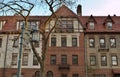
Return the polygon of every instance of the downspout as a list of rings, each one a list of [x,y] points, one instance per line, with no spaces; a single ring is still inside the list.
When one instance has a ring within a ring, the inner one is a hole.
[[[6,69],[6,62],[7,54],[8,50],[7,52],[8,44],[8,42],[9,34],[7,34],[6,46],[5,53],[4,62],[3,73],[2,77],[5,77]]]
[[[87,48],[86,46],[87,46],[86,42],[87,44],[86,40],[87,42],[86,38],[86,35],[84,31],[84,39],[85,37],[84,41],[85,45],[84,46],[84,51],[85,55],[84,53],[85,65],[85,77],[88,77],[88,72],[87,59],[87,50],[86,52]]]

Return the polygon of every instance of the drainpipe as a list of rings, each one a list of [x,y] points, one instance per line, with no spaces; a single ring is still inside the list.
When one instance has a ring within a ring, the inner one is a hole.
[[[20,46],[19,53],[18,64],[17,77],[21,77],[21,64],[22,58],[23,46],[23,41],[24,31],[25,27],[24,29],[24,23],[22,26],[22,30],[20,40]]]
[[[87,66],[87,51],[86,51],[87,50],[87,47],[86,46],[88,45],[86,44],[87,42],[86,42],[87,40],[86,40],[87,38],[86,38],[86,34],[84,34],[84,37],[85,39],[84,40],[85,45],[84,45],[84,50],[85,52],[84,52],[85,54],[84,54],[84,59],[85,59],[85,77],[88,77],[88,66]],[[84,32],[85,33],[85,32]]]
[[[6,46],[5,53],[4,62],[3,73],[2,77],[5,77],[6,69],[6,62],[7,54],[8,42],[9,34],[7,34]]]

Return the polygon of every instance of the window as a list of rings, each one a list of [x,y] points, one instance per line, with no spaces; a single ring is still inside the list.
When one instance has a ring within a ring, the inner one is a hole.
[[[72,77],[79,77],[79,75],[77,74],[73,74]]]
[[[107,59],[106,55],[102,55],[101,58],[101,66],[107,66]]]
[[[116,55],[112,55],[111,57],[112,61],[111,59],[112,63],[113,66],[118,65],[118,60]]]
[[[47,77],[53,77],[54,76],[52,71],[48,71],[47,73]]]
[[[116,39],[114,38],[110,38],[110,47],[115,48],[116,46]]]
[[[62,55],[61,58],[61,64],[67,64],[67,55]]]
[[[94,22],[90,22],[89,24],[89,28],[90,30],[94,30],[95,28]]]
[[[90,38],[89,41],[89,47],[95,47],[95,39],[94,38]]]
[[[28,28],[33,31],[34,31],[38,30],[39,22],[37,21],[28,21]]]
[[[40,38],[39,36],[39,32],[37,31],[33,32],[32,33],[32,41],[38,42]]]
[[[26,65],[24,66],[28,65],[28,53],[23,53],[22,61],[22,65]]]
[[[59,32],[63,32],[61,33],[68,32],[73,32],[73,21],[69,20],[59,20],[57,23],[56,30],[54,31]]]
[[[36,71],[35,73],[35,77],[40,77],[40,71]]]
[[[50,60],[50,64],[56,64],[56,55],[51,55]]]
[[[77,46],[77,38],[76,37],[72,37],[72,46],[75,47]]]
[[[112,22],[107,22],[107,29],[111,30],[112,28]]]
[[[35,55],[33,55],[33,65],[38,65],[38,61]]]
[[[106,77],[106,75],[104,74],[93,74],[93,77]]]
[[[17,77],[17,74],[13,74],[12,77]],[[20,77],[24,77],[24,75],[22,73]]]
[[[24,21],[20,20],[21,21],[17,21],[17,30],[21,30],[22,26],[24,25]]]
[[[95,55],[91,55],[90,58],[90,65],[94,66],[95,64],[96,66],[96,56]]]
[[[61,45],[62,47],[66,47],[67,45],[67,41],[65,36],[62,36],[61,39]]]
[[[61,77],[67,77],[67,74],[61,74]]]
[[[105,39],[104,38],[100,38],[99,42],[100,44],[100,48],[105,48]]]
[[[51,37],[51,46],[56,46],[56,37]]]
[[[2,38],[0,36],[0,49],[2,46]]]
[[[72,64],[78,64],[78,55],[72,55]]]
[[[18,47],[19,45],[19,40],[18,36],[14,36],[13,45],[13,47]]]
[[[12,53],[12,63],[10,64],[14,65],[18,65],[17,64],[18,59],[17,61],[17,55],[19,54],[16,53]]]
[[[3,27],[6,22],[7,21],[0,21],[0,29],[1,31]]]

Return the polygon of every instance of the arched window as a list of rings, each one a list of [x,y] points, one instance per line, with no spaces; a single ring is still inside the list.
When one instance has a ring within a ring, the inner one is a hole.
[[[53,72],[52,71],[48,71],[47,73],[47,77],[53,77]]]
[[[40,77],[40,71],[36,71],[35,73],[35,77]]]

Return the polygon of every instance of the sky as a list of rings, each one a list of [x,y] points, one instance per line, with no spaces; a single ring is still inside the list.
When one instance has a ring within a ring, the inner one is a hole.
[[[104,16],[111,15],[111,16],[115,15],[120,16],[120,0],[78,0],[78,3],[76,4],[81,4],[82,6],[82,15],[85,16],[91,16],[89,15],[98,16]],[[36,8],[32,11],[32,15],[47,15],[51,13],[48,13],[48,10],[44,10],[48,8],[39,7],[40,8]],[[75,6],[73,6],[72,9],[76,14],[76,11],[77,5]],[[38,9],[41,9],[41,12],[38,11]]]

